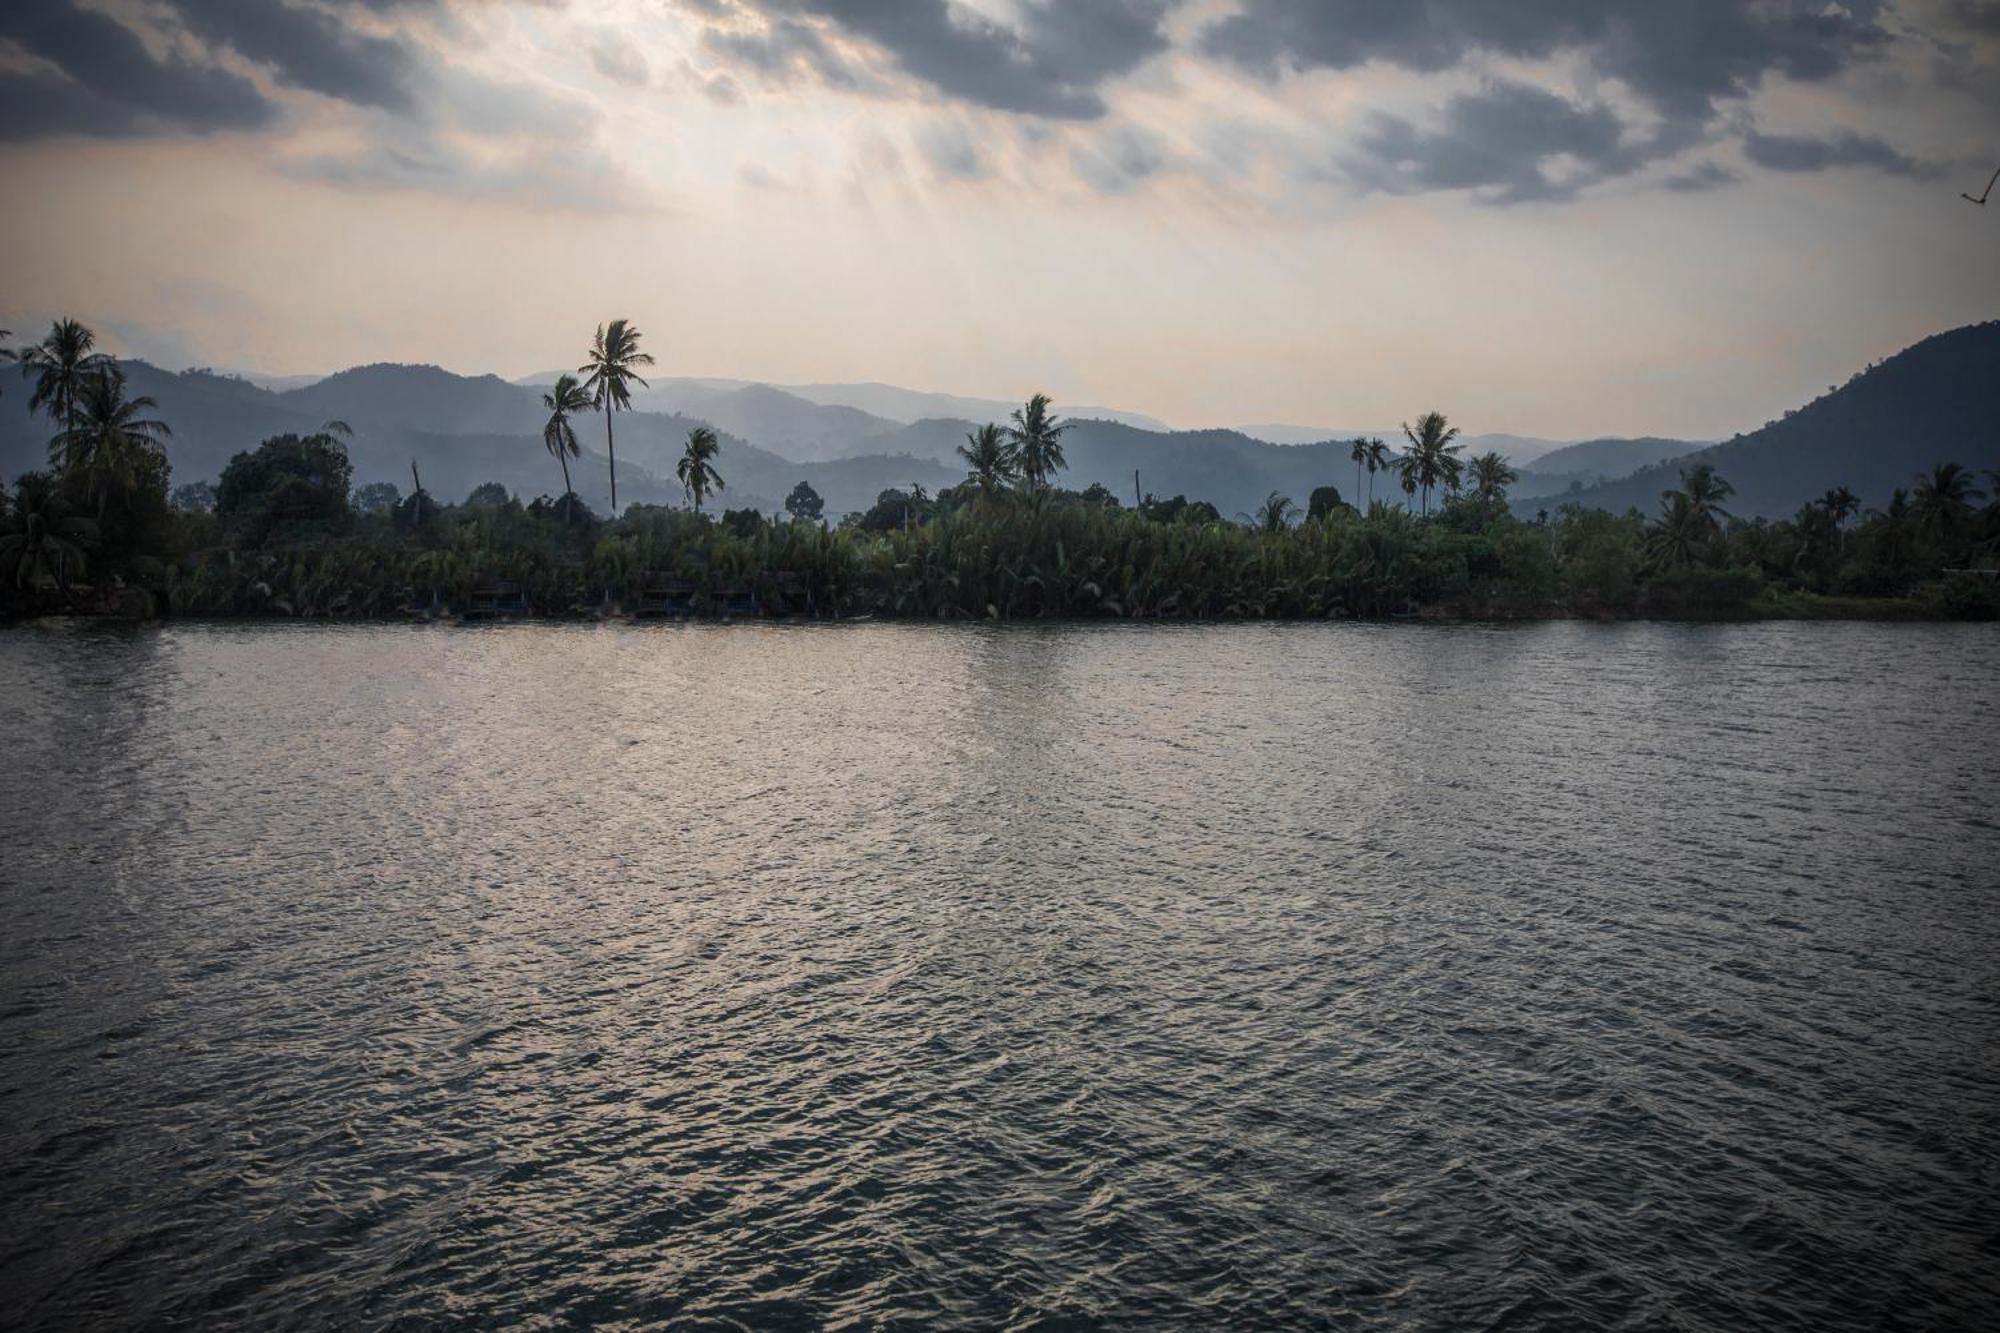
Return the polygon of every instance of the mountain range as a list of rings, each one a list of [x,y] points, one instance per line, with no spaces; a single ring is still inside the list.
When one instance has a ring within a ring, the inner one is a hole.
[[[1564,502],[1652,511],[1690,458],[1710,460],[1737,489],[1733,510],[1746,516],[1786,514],[1833,486],[1847,484],[1872,506],[1932,463],[1949,459],[1980,468],[2000,467],[2000,322],[1941,333],[1857,375],[1851,382],[1779,421],[1721,444],[1653,438],[1560,442],[1501,435],[1462,436],[1468,456],[1491,448],[1517,461],[1516,509],[1526,514]],[[386,479],[408,489],[413,460],[432,493],[455,500],[483,482],[497,481],[524,498],[560,491],[561,472],[541,444],[541,382],[455,374],[432,366],[380,364],[259,384],[243,377],[196,370],[175,374],[135,360],[124,364],[132,393],[152,396],[175,432],[169,446],[177,482],[214,478],[232,455],[274,434],[310,432],[332,418],[349,422],[356,484]],[[680,503],[673,467],[690,426],[705,421],[721,434],[725,505],[774,511],[802,479],[823,495],[829,516],[866,508],[883,488],[919,484],[934,492],[964,478],[955,450],[977,423],[1005,419],[1012,405],[873,384],[779,386],[745,381],[658,377],[615,422],[621,501]],[[1374,434],[1395,446],[1401,431],[1332,431],[1280,426],[1174,431],[1141,414],[1078,407],[1068,411],[1066,485],[1102,484],[1127,503],[1139,492],[1210,500],[1227,516],[1250,511],[1274,491],[1303,504],[1316,486],[1334,485],[1350,500],[1370,490],[1348,455],[1347,439]],[[27,417],[23,392],[9,411],[0,399],[0,475],[44,464],[48,423]],[[602,417],[592,415],[575,422],[586,455],[570,465],[580,495],[600,511],[608,505]],[[1376,498],[1397,498],[1390,475],[1373,478]]]

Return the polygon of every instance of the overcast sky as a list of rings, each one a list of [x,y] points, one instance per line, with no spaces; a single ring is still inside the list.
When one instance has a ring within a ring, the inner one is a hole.
[[[599,319],[633,318],[666,373],[797,381],[863,379],[1010,398],[1033,391],[1147,411],[1183,426],[1277,421],[1376,429],[1435,406],[1476,432],[1720,436],[1751,428],[1920,336],[2000,314],[2000,208],[1967,205],[2000,159],[2000,0],[1404,0],[84,0],[0,5],[0,312],[17,333],[60,312],[85,317],[119,349],[163,362],[300,373],[393,359],[513,375],[576,364]]]

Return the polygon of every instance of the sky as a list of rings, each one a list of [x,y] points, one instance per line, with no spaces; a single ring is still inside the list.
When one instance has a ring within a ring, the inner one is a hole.
[[[511,377],[576,365],[600,320],[631,318],[664,373],[798,382],[864,380],[1007,399],[1035,392],[1151,413],[1179,427],[1274,422],[1373,430],[1435,408],[1473,432],[1718,438],[1754,428],[1922,336],[2000,315],[2000,208],[1966,204],[2000,163],[2000,0],[1516,0],[161,0],[40,0],[0,6],[0,313],[19,337],[61,313],[91,322],[114,350],[164,364],[297,374],[398,360]]]

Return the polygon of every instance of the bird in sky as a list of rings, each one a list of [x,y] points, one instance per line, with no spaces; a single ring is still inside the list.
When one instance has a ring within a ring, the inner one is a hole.
[[[1980,196],[1975,198],[1969,194],[1961,193],[1961,198],[1980,206],[1985,206],[1996,181],[2000,181],[2000,169],[1996,169],[1987,186]]]

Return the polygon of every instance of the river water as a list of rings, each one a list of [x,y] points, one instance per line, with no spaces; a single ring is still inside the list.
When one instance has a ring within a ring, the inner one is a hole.
[[[1090,1325],[1389,1328],[1990,1328],[2000,1313],[2000,646],[1996,628],[1849,624],[1145,627],[106,627],[39,624],[0,631],[0,1320],[11,1327]]]

